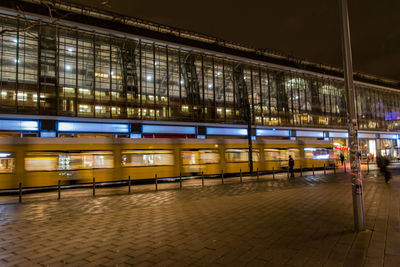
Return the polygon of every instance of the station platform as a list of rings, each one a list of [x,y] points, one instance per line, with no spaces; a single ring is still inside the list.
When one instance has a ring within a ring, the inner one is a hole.
[[[400,170],[393,168],[393,179],[387,185],[377,171],[364,172],[364,200],[367,230],[359,233],[353,232],[353,221],[350,173],[344,174],[343,169],[338,169],[335,175],[331,170],[324,176],[323,171],[303,173],[303,177],[297,176],[294,181],[289,181],[284,173],[277,175],[273,180],[270,174],[258,177],[243,177],[243,183],[237,178],[217,179],[206,179],[204,188],[199,179],[184,181],[181,191],[179,183],[160,183],[156,192],[151,184],[132,187],[131,193],[127,194],[127,187],[102,188],[97,190],[94,198],[90,189],[76,189],[63,191],[61,200],[57,200],[57,191],[24,195],[21,205],[15,196],[0,196],[0,266],[132,266],[217,266],[376,266],[398,266],[400,262],[400,229],[399,208]]]

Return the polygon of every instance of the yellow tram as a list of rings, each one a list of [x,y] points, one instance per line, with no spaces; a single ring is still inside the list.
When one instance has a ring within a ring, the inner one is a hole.
[[[249,171],[249,151],[247,140],[241,139],[133,139],[123,138],[119,139],[105,138],[43,138],[0,138],[0,189],[8,189],[17,188],[20,182],[25,187],[37,187],[57,185],[59,179],[63,184],[78,183],[91,183],[93,176],[99,182],[124,180],[129,176],[133,179],[151,179],[156,175],[160,178],[202,174],[209,175],[222,173],[236,173]],[[253,144],[253,169],[261,171],[283,170],[287,168],[288,156],[292,155],[295,161],[295,168],[307,168],[329,166],[334,165],[333,150],[333,145],[326,141],[263,140],[255,140]]]

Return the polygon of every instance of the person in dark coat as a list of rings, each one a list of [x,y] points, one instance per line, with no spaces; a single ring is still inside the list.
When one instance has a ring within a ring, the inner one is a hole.
[[[345,158],[342,152],[340,155],[341,166],[342,165],[343,167]]]
[[[385,178],[385,182],[388,183],[391,178],[391,173],[387,168],[390,163],[390,161],[388,157],[378,156],[377,159],[377,164],[379,168],[381,173],[384,177]]]
[[[290,154],[289,156],[289,164],[288,162],[289,167],[290,177],[292,178],[296,177],[294,175],[294,167],[295,163],[294,160]]]

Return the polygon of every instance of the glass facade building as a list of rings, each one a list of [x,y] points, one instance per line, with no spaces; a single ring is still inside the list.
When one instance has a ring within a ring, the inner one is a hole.
[[[165,42],[152,40],[121,33],[107,33],[70,26],[51,24],[41,24],[25,18],[8,15],[0,15],[0,30],[6,30],[0,37],[0,114],[23,114],[91,118],[104,118],[161,121],[178,121],[235,124],[247,124],[249,119],[253,125],[279,127],[346,128],[347,116],[344,84],[341,78],[302,70],[253,61]],[[400,111],[400,90],[360,82],[356,84],[358,113],[360,130],[399,131]]]

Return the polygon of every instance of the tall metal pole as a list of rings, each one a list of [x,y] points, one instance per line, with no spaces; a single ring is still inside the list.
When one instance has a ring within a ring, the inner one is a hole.
[[[250,104],[248,104],[247,107],[247,119],[248,125],[247,130],[248,138],[249,156],[248,155],[249,163],[249,171],[252,175],[253,171],[253,159],[252,154],[253,150],[252,145],[252,120],[250,108]]]
[[[354,216],[354,224],[356,232],[365,230],[364,210],[363,206],[362,185],[362,178],[360,170],[360,164],[358,154],[358,146],[359,146],[357,133],[358,131],[357,112],[356,103],[356,96],[353,84],[353,76],[352,57],[351,50],[350,31],[348,9],[347,0],[339,0],[340,5],[342,32],[342,48],[345,86],[347,94],[348,124],[348,132],[350,156],[352,187],[353,208]]]

